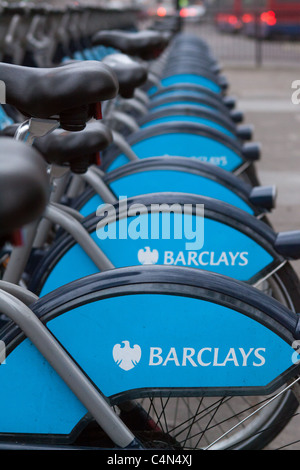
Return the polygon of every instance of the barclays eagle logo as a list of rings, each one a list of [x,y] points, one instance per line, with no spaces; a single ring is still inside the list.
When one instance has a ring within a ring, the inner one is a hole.
[[[135,367],[139,362],[141,358],[141,350],[140,346],[136,344],[131,348],[129,341],[122,341],[123,346],[120,344],[116,344],[113,349],[113,357],[117,365],[124,370],[127,371]]]
[[[151,251],[150,247],[145,247],[145,249],[140,249],[138,252],[138,258],[139,262],[143,265],[152,265],[157,263],[158,261],[159,255],[157,250],[155,249],[154,249]]]

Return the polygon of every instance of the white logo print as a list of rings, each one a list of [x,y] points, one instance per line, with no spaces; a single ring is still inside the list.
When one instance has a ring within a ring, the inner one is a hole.
[[[145,249],[140,249],[138,252],[138,259],[141,264],[146,265],[152,265],[157,263],[158,261],[159,255],[157,250],[156,249],[150,250],[150,247],[145,247]]]
[[[123,347],[119,344],[116,344],[113,349],[113,357],[118,366],[124,370],[127,371],[135,367],[139,362],[141,358],[141,350],[140,346],[136,344],[131,349],[129,341],[122,341]]]

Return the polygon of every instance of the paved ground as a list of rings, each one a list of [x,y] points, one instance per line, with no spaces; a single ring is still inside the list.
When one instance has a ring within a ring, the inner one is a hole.
[[[291,83],[295,80],[300,78],[300,73],[295,68],[279,67],[275,68],[266,68],[258,69],[252,68],[244,69],[225,67],[224,71],[231,84],[231,92],[238,97],[238,107],[245,112],[246,122],[255,125],[255,140],[262,143],[262,158],[257,167],[262,184],[276,184],[278,191],[277,207],[269,217],[276,231],[300,230],[300,105],[293,105],[291,101]],[[296,416],[285,430],[268,448],[275,449],[300,438],[300,419]],[[292,264],[300,276],[300,262],[298,261]],[[300,449],[300,442],[286,449]]]
[[[249,40],[219,33],[209,25],[206,28],[200,25],[188,25],[186,30],[202,37],[209,43],[217,59],[221,56],[220,62],[223,66],[223,72],[229,80],[230,86],[229,94],[237,96],[239,108],[245,113],[245,122],[253,124],[255,128],[254,139],[262,143],[262,159],[257,165],[262,184],[276,184],[278,189],[278,198],[277,207],[270,219],[277,231],[300,229],[300,105],[294,105],[291,100],[293,92],[292,83],[296,80],[300,80],[300,67],[296,67],[300,62],[300,43],[292,44],[288,47],[299,49],[299,61],[292,60],[284,61],[286,44],[277,43],[278,53],[264,56],[265,61],[263,67],[256,67],[253,57],[246,61],[237,60],[241,57],[247,58],[247,52],[249,48]],[[296,264],[296,267],[300,275],[300,263]],[[235,40],[240,50],[236,52]],[[269,59],[275,57],[276,61],[271,63]],[[272,45],[272,50],[276,49],[276,43]]]
[[[262,158],[257,166],[262,185],[276,184],[278,191],[277,207],[270,217],[270,219],[276,231],[300,230],[300,105],[293,105],[291,99],[293,91],[291,85],[294,80],[300,80],[300,67],[295,67],[295,61],[288,61],[288,66],[282,54],[286,45],[277,45],[281,48],[280,55],[278,48],[277,60],[273,64],[268,61],[260,68],[255,67],[253,57],[249,53],[249,45],[247,41],[239,43],[241,58],[243,54],[243,47],[248,61],[242,61],[238,62],[236,53],[232,50],[232,57],[236,60],[230,60],[230,48],[234,47],[234,38],[223,36],[221,44],[219,35],[210,32],[206,39],[215,50],[215,55],[219,57],[218,53],[222,54],[222,62],[224,66],[224,73],[230,81],[230,93],[238,97],[238,106],[245,114],[245,122],[255,125],[254,140],[261,142],[262,146]],[[300,439],[300,417],[295,417],[276,440],[267,448],[273,450]],[[300,261],[292,264],[300,276]],[[285,449],[300,450],[300,442]],[[197,34],[197,27],[193,26],[188,29]],[[299,45],[295,45],[298,50]]]
[[[238,108],[244,112],[246,122],[254,125],[254,139],[262,144],[262,159],[257,165],[258,171],[262,184],[276,184],[278,191],[277,206],[270,217],[272,223],[276,231],[300,230],[300,105],[294,105],[291,100],[292,92],[291,83],[300,77],[300,69],[298,75],[295,69],[266,68],[258,69],[253,68],[246,69],[230,68],[225,66],[224,74],[228,77],[231,86],[230,93],[238,97]],[[300,275],[300,262],[295,262],[294,265]]]
[[[210,19],[206,18],[201,24],[188,24],[185,28],[209,41],[219,59],[227,63],[235,64],[239,66],[249,64],[253,65],[254,63],[261,62],[268,65],[275,64],[298,64],[300,57],[300,40],[276,39],[259,41],[241,34],[230,34],[219,31],[216,27],[212,18]]]

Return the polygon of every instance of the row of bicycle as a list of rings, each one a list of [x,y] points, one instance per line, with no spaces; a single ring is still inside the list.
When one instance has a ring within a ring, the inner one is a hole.
[[[109,52],[101,61],[86,59],[77,52],[59,67],[36,68],[0,63],[0,78],[6,84],[8,125],[4,125],[0,139],[1,235],[3,240],[0,306],[2,314],[1,344],[3,348],[1,399],[0,448],[88,448],[235,449],[260,449],[267,445],[285,426],[297,409],[298,359],[294,346],[299,338],[299,281],[289,261],[299,257],[300,232],[275,233],[268,220],[268,212],[275,207],[275,189],[260,185],[254,162],[260,157],[260,146],[252,142],[252,129],[241,124],[243,114],[236,110],[235,100],[227,95],[228,84],[207,43],[186,33],[168,34],[152,30],[133,32],[110,30],[93,35],[90,58],[99,45]],[[15,230],[23,226],[23,243],[16,243]]]

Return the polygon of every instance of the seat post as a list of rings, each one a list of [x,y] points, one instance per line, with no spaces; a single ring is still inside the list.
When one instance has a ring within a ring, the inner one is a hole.
[[[14,138],[16,140],[22,141],[29,145],[33,145],[34,139],[38,137],[42,137],[48,134],[54,130],[59,127],[59,122],[55,120],[49,119],[41,119],[31,118],[19,125],[15,133]]]
[[[29,258],[34,242],[40,221],[39,219],[28,226],[24,228],[24,245],[15,247],[12,251],[8,265],[3,276],[3,280],[15,284],[19,284]],[[46,135],[59,126],[59,122],[55,120],[45,120],[32,118],[22,123],[19,127],[18,127],[14,137],[15,140],[23,141],[28,145],[32,146],[35,138]]]

